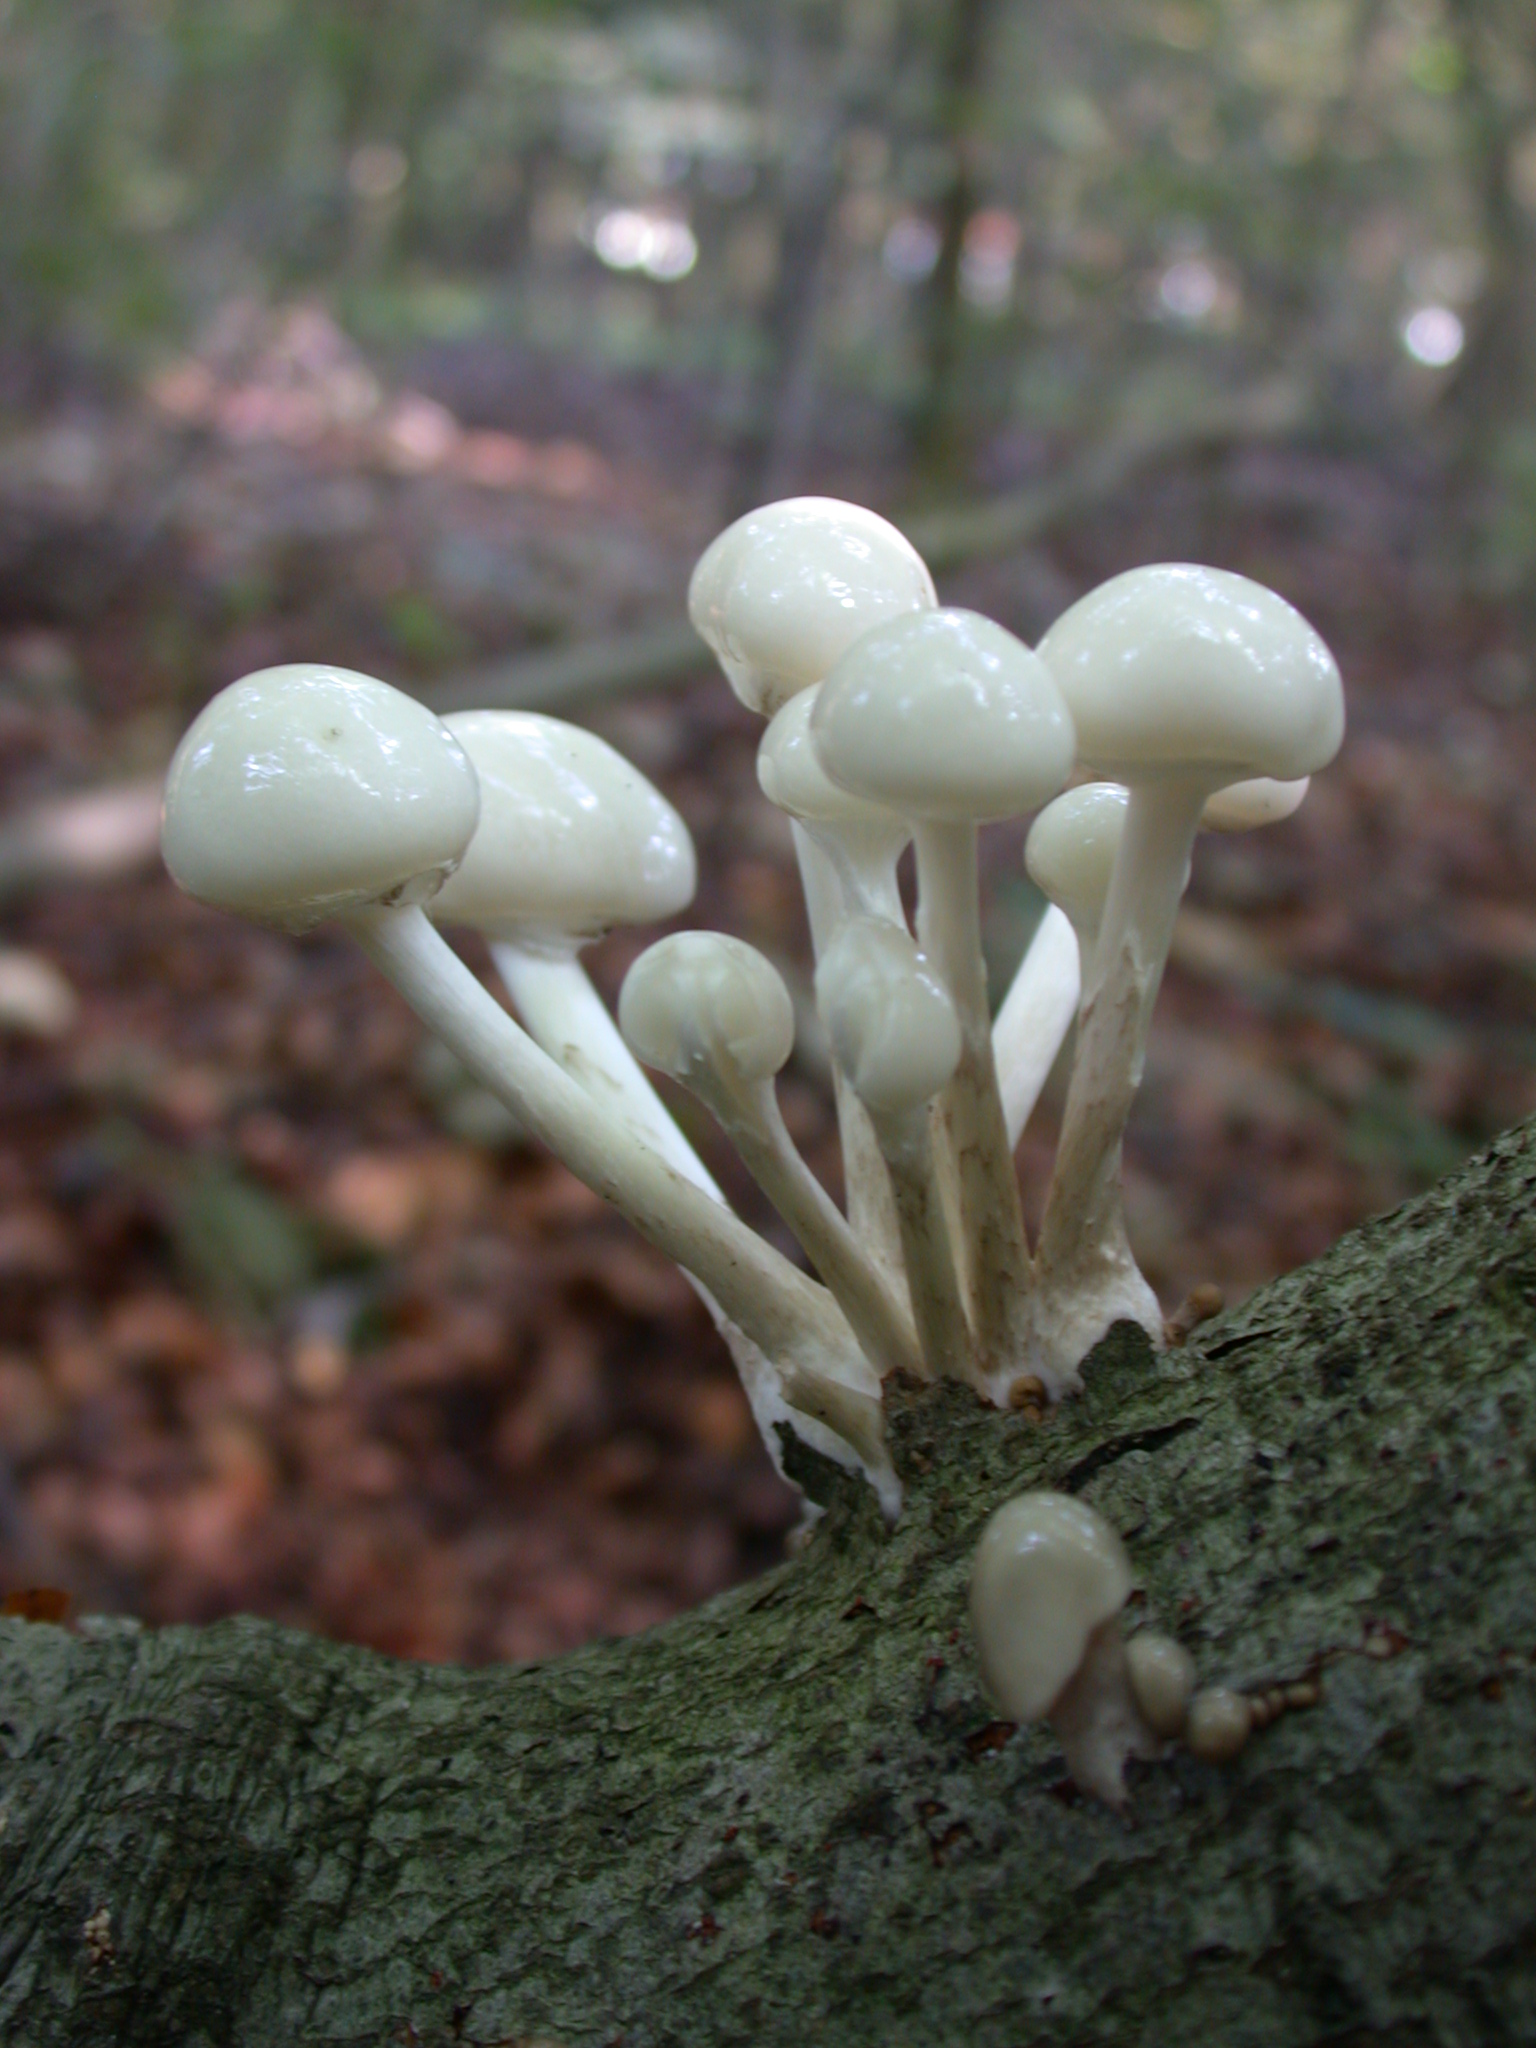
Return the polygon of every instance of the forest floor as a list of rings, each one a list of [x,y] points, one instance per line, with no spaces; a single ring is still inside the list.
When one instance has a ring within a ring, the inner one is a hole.
[[[671,617],[714,519],[707,433],[660,387],[550,388],[478,355],[434,357],[388,392],[318,315],[275,328],[240,326],[136,400],[69,399],[0,440],[0,1258],[0,1591],[50,1584],[83,1607],[167,1622],[251,1611],[418,1659],[527,1660],[646,1626],[771,1562],[796,1518],[706,1319],[682,1280],[458,1074],[356,952],[325,931],[296,944],[206,912],[176,895],[130,815],[114,877],[91,884],[11,863],[18,821],[59,816],[74,793],[154,776],[193,710],[218,685],[271,661],[323,657],[416,686],[479,659]],[[1426,474],[1312,447],[1244,449],[1162,469],[1037,547],[945,579],[942,592],[1033,638],[1084,587],[1137,561],[1192,557],[1243,570],[1281,589],[1330,639],[1347,680],[1350,738],[1295,820],[1258,836],[1202,842],[1161,1004],[1127,1158],[1132,1238],[1167,1304],[1209,1279],[1234,1300],[1428,1182],[1536,1103],[1536,671],[1512,615],[1455,576]],[[728,928],[773,956],[808,1010],[808,952],[786,827],[755,790],[755,722],[702,669],[688,685],[594,708],[588,719],[666,790],[697,836],[703,884],[689,921]],[[781,1092],[787,1123],[817,1171],[838,1184],[825,1059],[810,1016]],[[1001,981],[1037,914],[1012,828],[987,836],[987,941]],[[686,1099],[676,1109],[746,1216],[785,1241],[729,1155]],[[1054,1139],[1055,1089],[1020,1148],[1027,1206],[1037,1213]],[[829,459],[815,486],[892,505],[893,478]],[[647,933],[596,948],[593,973],[610,998]]]

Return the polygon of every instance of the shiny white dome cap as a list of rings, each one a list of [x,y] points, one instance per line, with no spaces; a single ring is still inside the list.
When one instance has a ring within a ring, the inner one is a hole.
[[[692,623],[714,653],[739,699],[769,718],[799,692],[822,680],[851,642],[881,620],[932,608],[938,600],[924,561],[894,526],[868,509],[828,498],[808,497],[779,501],[744,516],[718,536],[699,560],[690,583],[688,607]]]
[[[1025,846],[1026,872],[1045,896],[1064,912],[1080,935],[1095,936],[1101,921],[1115,860],[1124,831],[1129,792],[1117,783],[1090,783],[1062,793],[1041,811],[1032,824]]]
[[[167,773],[161,845],[170,874],[189,895],[222,909],[299,932],[329,917],[376,903],[421,903],[430,897],[462,859],[476,825],[480,805],[475,773],[462,748],[440,720],[414,699],[374,678],[325,664],[296,664],[259,671],[227,687],[208,704],[183,737]]]
[[[830,779],[859,796],[914,819],[982,822],[1020,815],[1056,793],[1071,774],[1075,744],[1072,718],[1049,670],[1024,644],[995,623],[970,611],[948,609],[900,619],[867,632],[841,659],[818,693],[810,724],[819,760]]]
[[[1092,1632],[1120,1612],[1132,1589],[1131,1568],[1119,1536],[1098,1513],[1077,1497],[1034,1490],[1005,1503],[988,1521],[973,1563],[970,1590],[971,1612],[983,1677],[989,1690],[1010,1717],[1024,1723],[1044,1717],[1082,1662]]]
[[[1289,780],[1312,774],[1333,758],[1343,738],[1344,710],[1339,672],[1327,647],[1306,620],[1278,595],[1237,574],[1190,565],[1170,564],[1128,571],[1091,591],[1054,624],[1038,648],[1070,706],[1082,759],[1097,771],[1126,782],[1180,769],[1229,770],[1228,781],[1260,776]]]
[[[691,839],[682,818],[633,766],[598,736],[554,718],[530,712],[483,710],[453,714],[444,721],[474,765],[481,792],[480,822],[461,865],[429,907],[436,923],[467,925],[496,937],[559,947],[595,937],[612,926],[657,922],[678,914],[693,898],[698,873]]]
[[[760,743],[757,759],[758,781],[769,801],[795,819],[850,829],[891,833],[904,842],[911,834],[900,815],[841,788],[824,773],[809,726],[821,688],[817,685],[795,696],[774,715]]]
[[[660,940],[634,961],[621,988],[618,1015],[621,1029],[633,1052],[649,1066],[685,1083],[709,1071],[725,1071],[749,1082],[769,1079],[785,1064],[793,1048],[795,1029],[793,1004],[781,976],[766,958],[741,940],[714,932],[683,932]]]

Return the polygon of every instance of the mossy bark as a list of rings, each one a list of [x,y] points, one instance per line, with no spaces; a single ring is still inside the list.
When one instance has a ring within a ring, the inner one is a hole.
[[[411,1667],[244,1619],[199,1631],[5,1624],[0,1645],[0,2038],[15,2048],[76,2044],[569,2044],[1024,2048],[1029,2044],[1515,2043],[1536,2041],[1536,1130],[1527,1125],[1424,1199],[1357,1233],[1160,1362],[1122,1329],[1095,1356],[1086,1393],[1042,1426],[990,1413],[953,1388],[893,1396],[893,1433],[909,1506],[888,1535],[865,1492],[834,1487],[822,1528],[802,1559],[651,1634],[522,1672]],[[986,1513],[1011,1491],[1040,1483],[1084,1493],[1124,1532],[1145,1595],[1141,1610],[1192,1648],[1203,1680],[1254,1688],[1316,1675],[1322,1703],[1279,1718],[1233,1766],[1138,1765],[1126,1818],[1071,1792],[1049,1730],[1008,1731],[981,1696],[964,1609],[967,1563]]]

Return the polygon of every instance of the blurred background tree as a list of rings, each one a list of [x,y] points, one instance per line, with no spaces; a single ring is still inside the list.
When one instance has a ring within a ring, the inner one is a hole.
[[[1436,1174],[1536,1103],[1536,728],[1531,606],[1536,510],[1536,17],[1516,0],[724,0],[709,8],[484,0],[0,0],[0,1032],[0,1575],[163,1619],[249,1606],[419,1655],[526,1656],[646,1623],[765,1561],[794,1516],[687,1292],[530,1152],[340,945],[269,941],[182,904],[152,864],[156,780],[180,726],[216,687],[266,662],[321,655],[448,699],[536,702],[597,723],[684,808],[704,857],[698,920],[741,932],[786,967],[806,1010],[785,1112],[818,1171],[838,1175],[786,837],[754,789],[754,733],[680,622],[688,566],[719,525],[756,501],[809,489],[866,500],[902,519],[939,568],[943,591],[1033,638],[1088,584],[1140,560],[1204,558],[1269,581],[1313,616],[1341,656],[1353,720],[1345,754],[1292,825],[1200,849],[1129,1152],[1132,1230],[1165,1297],[1214,1276],[1236,1296]],[[1009,830],[990,835],[988,941],[1000,981],[1039,912]],[[1052,1099],[1020,1156],[1032,1205],[1051,1152]],[[754,1222],[773,1224],[706,1131],[699,1139]],[[597,956],[610,994],[643,935]]]

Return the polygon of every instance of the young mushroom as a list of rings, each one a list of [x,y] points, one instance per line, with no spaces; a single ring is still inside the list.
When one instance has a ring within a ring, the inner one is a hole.
[[[859,796],[912,819],[918,862],[918,940],[951,995],[961,1027],[962,1058],[941,1099],[941,1115],[956,1168],[965,1292],[982,1365],[1000,1401],[1025,1363],[1031,1271],[1009,1138],[996,1078],[979,919],[977,826],[1031,810],[1063,787],[1074,761],[1073,721],[1044,663],[1005,630],[971,612],[944,610],[903,618],[867,633],[848,650],[819,691],[810,723],[821,765],[832,780]]]
[[[851,643],[876,623],[933,608],[937,601],[928,567],[897,528],[867,509],[824,497],[782,500],[747,514],[718,536],[698,562],[689,585],[690,621],[715,654],[735,694],[751,709],[771,720],[796,696],[817,686]],[[872,902],[894,895],[894,862],[906,838],[893,848],[889,878],[882,878],[873,852],[853,820],[822,817],[818,833],[792,811],[792,831],[816,956],[831,942],[849,906],[853,859]],[[881,1270],[893,1276],[897,1260],[895,1223],[877,1150],[857,1101],[834,1071],[849,1221]],[[834,836],[843,849],[839,858],[830,851]],[[852,838],[835,829],[853,823]]]
[[[676,1169],[718,1197],[715,1184],[646,1079],[577,957],[581,948],[614,926],[655,923],[676,915],[693,899],[697,864],[687,827],[673,808],[626,760],[597,736],[557,719],[530,712],[483,710],[454,714],[443,720],[474,766],[480,789],[480,820],[463,862],[428,905],[434,924],[465,926],[485,934],[499,973],[533,1039],[580,1082],[620,1106]]]
[[[1129,797],[1097,944],[1085,974],[1078,1047],[1039,1244],[1036,1367],[1049,1382],[1075,1384],[1078,1364],[1115,1320],[1134,1320],[1161,1343],[1162,1313],[1126,1246],[1119,1179],[1122,1136],[1142,1070],[1148,1026],[1203,809],[1215,793],[1252,776],[1295,781],[1327,764],[1343,738],[1343,699],[1337,668],[1319,636],[1285,600],[1238,575],[1184,565],[1163,565],[1116,577],[1071,608],[1048,632],[1039,651],[1070,705],[1083,761],[1129,787]]]
[[[810,736],[809,719],[820,687],[814,684],[790,699],[771,719],[758,749],[758,780],[767,799],[791,818],[802,875],[815,957],[820,960],[851,916],[873,916],[906,928],[897,879],[897,861],[912,836],[908,822],[839,788],[824,775]],[[894,1283],[899,1270],[898,1227],[870,1123],[843,1071],[834,1045],[833,1071],[850,1225],[880,1270]]]
[[[1119,1536],[1098,1513],[1077,1497],[1042,1490],[1025,1493],[1003,1504],[988,1521],[972,1564],[970,1607],[983,1681],[1005,1713],[1020,1723],[1048,1720],[1060,1739],[1072,1777],[1079,1787],[1118,1808],[1126,1802],[1123,1771],[1128,1758],[1155,1759],[1163,1744],[1138,1707],[1119,1618],[1132,1587],[1130,1566]]]
[[[337,917],[434,1032],[579,1178],[612,1201],[637,1229],[705,1285],[728,1316],[777,1367],[786,1400],[840,1434],[857,1452],[891,1512],[897,1497],[883,1438],[878,1379],[831,1299],[603,1106],[535,1045],[454,954],[420,908],[462,861],[478,819],[479,795],[474,769],[453,734],[424,707],[377,680],[328,666],[300,665],[255,674],[219,693],[185,734],[168,774],[162,840],[167,865],[180,886],[202,901],[294,931]]]
[[[820,682],[851,643],[875,624],[932,609],[937,602],[931,576],[920,556],[894,526],[868,509],[833,499],[806,497],[779,501],[745,515],[720,534],[701,557],[689,582],[689,619],[716,656],[735,694],[750,708],[769,719],[794,696]]]
[[[882,1375],[896,1368],[919,1369],[912,1333],[891,1291],[861,1249],[853,1233],[793,1146],[778,1107],[773,1081],[794,1048],[794,1007],[780,975],[762,955],[738,939],[707,932],[686,932],[658,941],[634,962],[621,989],[619,1015],[623,1033],[641,1060],[689,1088],[709,1107],[839,1303],[861,1345]]]
[[[928,1107],[954,1073],[961,1051],[960,1027],[951,998],[904,927],[871,917],[847,921],[816,969],[817,997],[839,1064],[869,1115],[890,1176],[909,1291],[924,1363],[930,1374],[976,1380],[976,1366],[945,1213],[933,1167]]]

